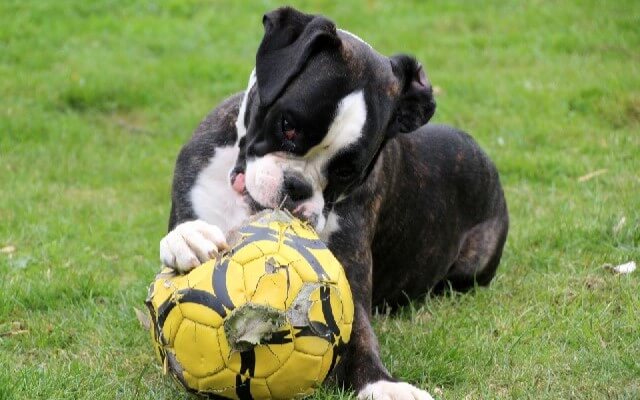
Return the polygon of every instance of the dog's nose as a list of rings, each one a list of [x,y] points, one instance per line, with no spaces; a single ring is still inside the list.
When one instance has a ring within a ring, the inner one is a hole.
[[[284,178],[283,186],[284,190],[284,194],[293,202],[299,202],[305,200],[313,196],[313,190],[310,184],[303,178],[297,175],[293,174],[289,174],[285,173]]]

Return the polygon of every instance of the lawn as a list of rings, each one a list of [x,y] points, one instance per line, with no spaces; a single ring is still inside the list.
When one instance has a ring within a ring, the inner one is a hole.
[[[628,275],[613,275],[602,266],[640,259],[640,1],[412,1],[394,2],[378,0],[346,1],[296,1],[304,11],[326,13],[342,27],[360,35],[382,53],[410,52],[423,62],[437,91],[438,108],[434,121],[450,123],[471,132],[495,161],[501,173],[511,214],[511,231],[499,273],[491,287],[469,294],[432,298],[375,321],[384,360],[394,375],[425,388],[440,399],[489,399],[640,398],[640,270]],[[220,99],[244,88],[262,35],[261,15],[279,4],[273,1],[140,1],[2,0],[0,8],[0,399],[171,399],[188,397],[160,374],[147,334],[139,325],[133,307],[142,307],[147,287],[158,268],[158,242],[166,232],[171,176],[176,153],[200,120]],[[330,389],[316,395],[320,399],[348,396]]]

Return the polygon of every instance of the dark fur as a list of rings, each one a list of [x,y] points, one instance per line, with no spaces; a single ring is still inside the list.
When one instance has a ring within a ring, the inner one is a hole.
[[[196,129],[190,141],[184,145],[177,158],[172,188],[172,203],[168,225],[168,230],[171,231],[179,223],[191,220],[197,219],[189,199],[188,195],[195,182],[200,171],[206,167],[211,157],[215,156],[215,149],[220,146],[228,146],[234,144],[237,137],[235,125],[243,93],[238,93],[222,102],[219,106],[212,110]]]
[[[326,96],[338,98],[351,90],[352,82],[361,83],[384,94],[367,99],[367,109],[371,112],[364,130],[369,133],[357,147],[358,153],[349,152],[347,161],[358,160],[353,167],[357,172],[347,184],[337,185],[330,182],[324,194],[329,208],[339,214],[341,229],[331,236],[328,245],[344,266],[352,288],[356,307],[352,338],[343,362],[336,370],[336,380],[358,390],[368,383],[383,379],[393,380],[380,361],[377,342],[370,323],[372,308],[387,305],[394,307],[449,286],[458,290],[467,290],[477,285],[487,285],[493,277],[500,260],[508,229],[508,216],[506,204],[495,166],[469,135],[450,127],[438,125],[425,125],[435,109],[431,88],[420,65],[409,56],[398,56],[387,59],[359,48],[360,44],[343,39],[343,44],[336,49],[330,39],[322,46],[329,46],[328,53],[304,61],[301,65],[313,72],[325,64],[339,60],[344,68],[335,75],[337,91]],[[180,223],[197,218],[188,200],[188,194],[200,170],[204,168],[218,146],[231,145],[236,139],[235,122],[241,95],[235,95],[224,102],[203,121],[191,140],[181,151],[176,164],[169,229]],[[243,158],[268,153],[275,145],[265,131],[271,122],[267,115],[272,111],[263,104],[249,111],[248,130],[256,133],[247,135],[246,154],[241,154],[238,166],[242,168]],[[262,79],[268,103],[287,101],[278,96],[285,91],[285,97],[310,89],[308,79],[300,79],[298,71],[272,83]],[[293,18],[296,24],[307,24],[314,20],[283,12],[265,17],[266,36],[286,20]],[[323,33],[306,32],[299,49],[335,34],[323,19],[316,21]],[[327,125],[327,115],[322,114],[323,104],[315,107],[314,121],[321,129]],[[271,49],[289,45],[296,38],[271,38]],[[382,68],[378,75],[375,65],[386,61],[393,65],[393,76],[387,76]],[[338,195],[346,192],[350,193],[346,200],[333,204]],[[305,143],[300,153],[315,143]],[[298,35],[305,30],[297,26]],[[329,81],[335,77],[327,72]]]

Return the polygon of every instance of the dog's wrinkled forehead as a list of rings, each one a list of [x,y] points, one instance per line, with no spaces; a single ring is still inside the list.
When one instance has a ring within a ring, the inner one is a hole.
[[[325,73],[327,69],[337,70],[344,75],[348,75],[350,81],[364,78],[365,71],[370,76],[366,78],[383,82],[392,78],[391,66],[388,58],[378,53],[370,45],[354,34],[336,27],[334,23],[322,16],[305,14],[291,8],[283,7],[265,15],[263,21],[265,32],[256,56],[256,71],[258,91],[262,105],[266,107],[272,104],[289,84],[303,71],[311,59],[323,58],[326,64],[314,69],[314,73]]]
[[[252,73],[240,109],[236,125],[239,139],[249,133],[248,143],[249,156],[258,156],[281,150],[300,156],[322,141],[323,136],[328,132],[329,126],[339,107],[339,102],[352,91],[347,67],[340,54],[341,43],[334,24],[323,17],[304,14],[290,8],[282,8],[264,15],[265,34],[256,56],[256,67]],[[277,137],[282,127],[283,120],[296,129],[299,139],[286,148],[282,147],[282,137]]]
[[[256,55],[256,72],[261,105],[267,107],[272,104],[279,95],[292,80],[302,69],[312,54],[322,49],[338,48],[339,42],[335,25],[325,17],[305,14],[291,8],[285,7],[266,14],[263,19],[265,33]]]
[[[376,52],[370,45],[354,34],[335,27],[334,23],[321,16],[305,14],[288,7],[282,7],[265,15],[263,21],[265,33],[256,56],[256,67],[252,73],[239,114],[238,133],[243,137],[250,124],[250,116],[257,117],[260,122],[269,117],[265,115],[258,116],[260,110],[265,114],[272,108],[296,109],[297,113],[323,115],[325,121],[331,118],[338,108],[340,100],[358,90],[363,91],[365,96],[376,97],[378,93],[370,93],[381,88],[385,96],[394,91],[383,88],[397,86],[388,58]],[[372,87],[371,82],[379,83]]]

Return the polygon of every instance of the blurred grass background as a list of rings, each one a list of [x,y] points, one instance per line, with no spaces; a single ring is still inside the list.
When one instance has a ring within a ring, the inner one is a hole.
[[[394,375],[428,389],[438,399],[536,398],[640,398],[640,271],[625,277],[608,274],[601,266],[640,259],[640,3],[636,1],[414,1],[392,2],[373,0],[332,2],[307,0],[291,3],[307,12],[322,13],[369,42],[382,54],[411,53],[423,62],[437,91],[438,108],[434,120],[455,125],[471,132],[493,158],[501,172],[512,217],[512,228],[501,268],[494,284],[473,294],[435,298],[408,308],[397,316],[379,316],[376,320],[384,360]],[[261,14],[281,4],[273,1],[141,1],[3,0],[0,4],[0,363],[0,399],[155,399],[188,397],[161,376],[146,333],[140,328],[132,309],[142,305],[148,285],[158,268],[158,242],[165,233],[170,203],[169,191],[175,155],[202,117],[221,99],[245,87],[262,34]],[[316,398],[348,397],[349,393],[322,390]]]

